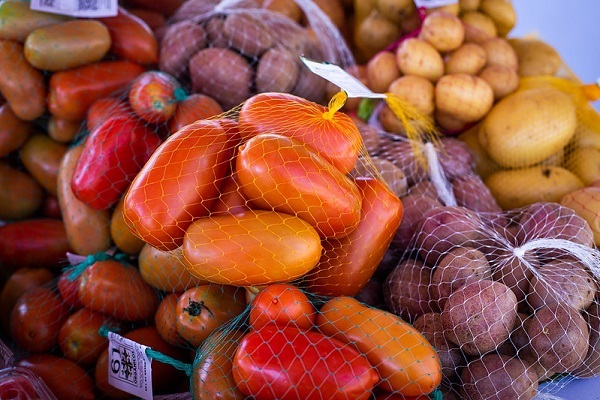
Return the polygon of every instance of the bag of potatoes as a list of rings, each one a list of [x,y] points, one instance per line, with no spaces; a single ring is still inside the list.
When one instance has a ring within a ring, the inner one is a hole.
[[[211,1],[203,0],[191,0],[184,3],[173,16],[162,33],[159,67],[189,85],[191,91],[214,97],[226,109],[236,106],[254,94],[266,92],[281,92],[294,94],[320,103],[326,102],[326,81],[312,73],[300,62],[300,55],[319,61],[325,61],[345,67],[354,65],[353,56],[331,18],[313,0],[292,0],[283,2],[240,0]]]

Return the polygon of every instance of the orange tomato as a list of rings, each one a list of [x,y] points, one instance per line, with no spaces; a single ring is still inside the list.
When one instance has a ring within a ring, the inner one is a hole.
[[[33,129],[33,123],[29,121],[25,121],[18,118],[7,103],[3,104],[0,104],[0,157],[3,157],[14,151],[19,149],[25,142],[27,140]]]
[[[37,180],[37,182],[53,196],[57,196],[57,180],[59,167],[62,160],[68,149],[67,145],[56,141],[45,134],[35,134],[30,137],[20,150],[20,158],[27,171]]]
[[[177,314],[176,312],[177,302],[182,293],[169,293],[161,300],[154,317],[154,324],[161,338],[171,345],[178,346],[184,346],[187,344],[185,339],[181,337],[181,336],[177,330]]]
[[[145,244],[146,243],[133,234],[127,225],[123,217],[123,198],[122,196],[114,208],[111,215],[110,226],[111,237],[117,248],[126,254],[136,256],[140,253]]]
[[[442,379],[441,364],[436,351],[420,332],[397,316],[389,312],[364,305],[352,297],[340,296],[328,300],[323,306],[317,316],[317,325],[320,331],[327,335],[355,346],[363,354],[377,370],[381,379],[379,385],[384,391],[397,392],[407,396],[417,396],[430,393],[440,384]]]
[[[303,143],[293,138],[276,134],[260,134],[249,139],[239,147],[235,168],[239,183],[245,196],[260,209],[269,209],[297,216],[310,223],[322,237],[338,237],[346,235],[356,228],[360,220],[361,198],[360,192],[353,181]]]
[[[91,132],[109,117],[120,115],[129,115],[133,112],[127,102],[117,97],[101,97],[92,102],[88,109],[87,113],[86,122],[88,131]]]
[[[81,130],[84,121],[78,120],[68,120],[51,116],[48,120],[47,127],[47,131],[49,136],[56,141],[60,143],[68,143],[74,140],[77,135]]]
[[[254,298],[250,306],[249,323],[252,329],[259,329],[263,326],[269,324],[274,324],[282,326],[291,325],[304,330],[308,330],[314,327],[316,320],[316,312],[315,308],[304,292],[295,285],[284,283],[276,283],[267,286],[258,292]]]
[[[322,157],[330,162],[344,174],[349,172],[355,167],[362,143],[362,137],[355,124],[349,116],[341,112],[330,113],[328,108],[294,95],[285,93],[260,93],[251,97],[245,101],[239,113],[240,134],[244,140],[261,133],[273,132],[291,137],[308,145]]]
[[[32,216],[39,210],[42,205],[44,197],[44,191],[40,184],[29,173],[11,165],[5,160],[0,160],[0,187],[4,188],[0,192],[0,220],[21,220]]]
[[[133,80],[128,93],[129,104],[137,115],[142,119],[148,122],[155,123],[163,123],[170,119],[175,113],[178,106],[177,90],[184,90],[174,77],[164,72],[154,70],[145,72]]]
[[[177,108],[174,115],[169,121],[169,130],[173,133],[185,126],[200,119],[206,119],[221,114],[223,110],[219,103],[214,99],[201,93],[192,93],[177,104]]]
[[[125,196],[123,215],[130,229],[140,238],[156,248],[167,251],[175,249],[181,245],[186,230],[194,220],[208,215],[219,194],[219,188],[228,171],[234,143],[217,120],[201,120],[187,126],[168,138],[154,153],[131,184]]]
[[[316,265],[322,250],[321,240],[316,230],[303,220],[292,215],[271,211],[250,210],[242,214],[225,214],[198,219],[191,224],[186,232],[183,244],[183,253],[186,265],[192,274],[211,282],[239,286],[255,286],[281,282],[287,282],[302,276]]]
[[[244,196],[238,183],[234,173],[231,173],[224,181],[220,188],[220,193],[219,197],[211,209],[211,215],[215,215],[224,213],[235,214],[242,213],[250,209],[248,205],[248,201]]]

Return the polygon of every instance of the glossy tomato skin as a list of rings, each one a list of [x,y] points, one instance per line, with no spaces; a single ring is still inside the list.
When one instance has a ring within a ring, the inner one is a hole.
[[[321,308],[317,316],[317,325],[319,330],[329,336],[354,345],[370,362],[378,371],[381,381],[378,387],[388,392],[396,392],[408,396],[418,396],[430,393],[442,382],[441,364],[436,351],[420,332],[399,317],[389,312],[364,305],[348,295],[330,298]]]
[[[94,383],[92,379],[81,366],[70,360],[59,356],[48,354],[34,354],[18,361],[17,366],[29,369],[41,377],[48,387],[58,399],[91,400],[95,399],[94,392]]]
[[[125,192],[133,179],[161,143],[161,139],[153,129],[132,116],[117,116],[106,120],[92,132],[85,142],[83,152],[76,165],[71,182],[71,188],[76,197],[94,209],[101,210],[113,207],[119,200]]]
[[[357,228],[345,237],[337,239],[333,238],[323,241],[324,251],[316,268],[307,274],[306,281],[309,291],[316,294],[331,296],[355,296],[369,281],[383,258],[400,224],[403,214],[402,202],[383,182],[370,178],[360,178],[355,181],[362,194],[362,201],[361,218]]]
[[[97,127],[106,119],[119,115],[131,115],[133,111],[127,102],[118,97],[102,97],[97,99],[89,106],[86,117],[86,124],[88,132],[92,132]]]
[[[186,339],[182,338],[177,329],[177,302],[182,293],[169,293],[161,300],[154,317],[154,324],[161,338],[171,345],[184,347],[187,344]]]
[[[175,310],[176,316],[176,325],[179,335],[194,347],[200,346],[205,339],[215,330],[231,319],[242,313],[246,307],[245,292],[242,288],[227,285],[208,284],[189,289],[179,296]]]
[[[132,81],[128,94],[129,103],[137,116],[145,121],[152,123],[163,123],[172,118],[178,107],[178,102],[176,90],[182,91],[183,89],[178,81],[172,76],[165,72],[155,70],[151,70],[143,73]]]
[[[229,168],[229,161],[232,156],[235,143],[216,120],[201,120],[187,126],[169,137],[154,153],[133,181],[125,195],[123,215],[130,229],[140,238],[151,245],[162,250],[173,250],[181,246],[186,229],[196,219],[208,215],[219,194],[219,188]]]
[[[29,121],[25,121],[18,118],[14,113],[8,104],[0,104],[0,157],[3,157],[20,148],[25,142],[33,129],[33,123]]]
[[[10,329],[11,337],[18,346],[24,350],[34,353],[42,353],[51,350],[58,342],[58,332],[63,323],[68,317],[70,312],[58,294],[54,292],[51,288],[42,286],[33,289],[23,294],[16,303],[11,314],[10,323]]]
[[[257,293],[251,303],[249,317],[249,324],[252,329],[259,329],[265,325],[272,324],[283,326],[290,325],[300,329],[309,330],[314,327],[316,320],[316,310],[314,306],[303,291],[298,287],[294,285],[286,283],[275,283],[265,287]]]
[[[58,278],[56,283],[57,289],[63,301],[67,306],[73,310],[76,310],[84,307],[79,298],[78,289],[80,282],[80,276],[71,278],[71,271],[67,270],[60,274]]]
[[[0,220],[9,221],[23,220],[28,218],[32,218],[39,210],[43,202],[45,192],[39,183],[26,171],[9,163],[6,159],[0,159],[0,183],[5,190],[0,191]]]
[[[233,377],[239,389],[244,393],[258,400],[277,399],[332,399],[368,399],[371,395],[371,390],[379,379],[377,373],[364,356],[351,346],[315,331],[305,331],[291,326],[281,327],[274,325],[267,325],[244,336],[236,351],[233,362]]]
[[[321,237],[337,237],[344,236],[355,229],[360,219],[361,198],[360,193],[353,181],[303,143],[293,138],[273,133],[265,133],[253,137],[242,144],[236,157],[236,172],[243,194],[260,209],[271,209],[297,216],[307,221],[320,233]]]
[[[143,321],[152,319],[159,303],[158,292],[143,280],[137,268],[131,265],[121,263],[115,260],[110,260],[98,261],[86,268],[80,276],[80,284],[78,288],[79,299],[84,306],[122,321]]]
[[[170,132],[173,133],[185,126],[198,120],[216,116],[224,111],[218,102],[211,97],[205,95],[200,93],[192,93],[178,103],[173,117],[170,119],[168,124]]]
[[[211,209],[211,215],[226,214],[240,214],[250,210],[249,203],[242,192],[234,172],[232,172],[224,181],[220,189],[220,193],[219,197]]]
[[[38,183],[52,195],[56,197],[57,191],[57,178],[59,166],[62,159],[68,148],[66,144],[60,143],[50,137],[46,134],[33,134],[21,148],[19,153],[21,161],[29,173],[36,179]]]

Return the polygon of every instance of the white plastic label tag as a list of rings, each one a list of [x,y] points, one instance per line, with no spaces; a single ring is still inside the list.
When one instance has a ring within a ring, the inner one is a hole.
[[[148,347],[123,337],[113,332],[108,332],[109,346],[108,380],[109,384],[115,387],[140,398],[147,400],[152,400],[153,396],[152,393],[151,360],[144,350]]]
[[[356,78],[337,65],[333,64],[317,62],[300,56],[301,60],[312,72],[333,83],[345,91],[349,98],[386,98],[387,96],[381,93],[376,93],[372,91]]]
[[[118,12],[118,0],[30,0],[30,8],[33,10],[82,18],[95,18],[116,16]]]
[[[414,0],[415,4],[418,8],[422,7],[427,8],[439,7],[448,5],[458,3],[458,0]]]

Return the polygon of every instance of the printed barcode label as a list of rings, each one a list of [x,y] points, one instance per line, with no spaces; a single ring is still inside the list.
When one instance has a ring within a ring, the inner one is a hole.
[[[148,347],[123,337],[113,332],[108,332],[109,346],[108,380],[109,384],[128,393],[146,400],[153,400],[151,360],[144,351]]]
[[[108,17],[117,15],[118,9],[118,0],[31,0],[30,7],[33,10],[71,16],[81,18],[91,18]]]
[[[420,8],[421,7],[428,8],[439,7],[452,4],[458,3],[458,0],[415,0],[415,5]]]

